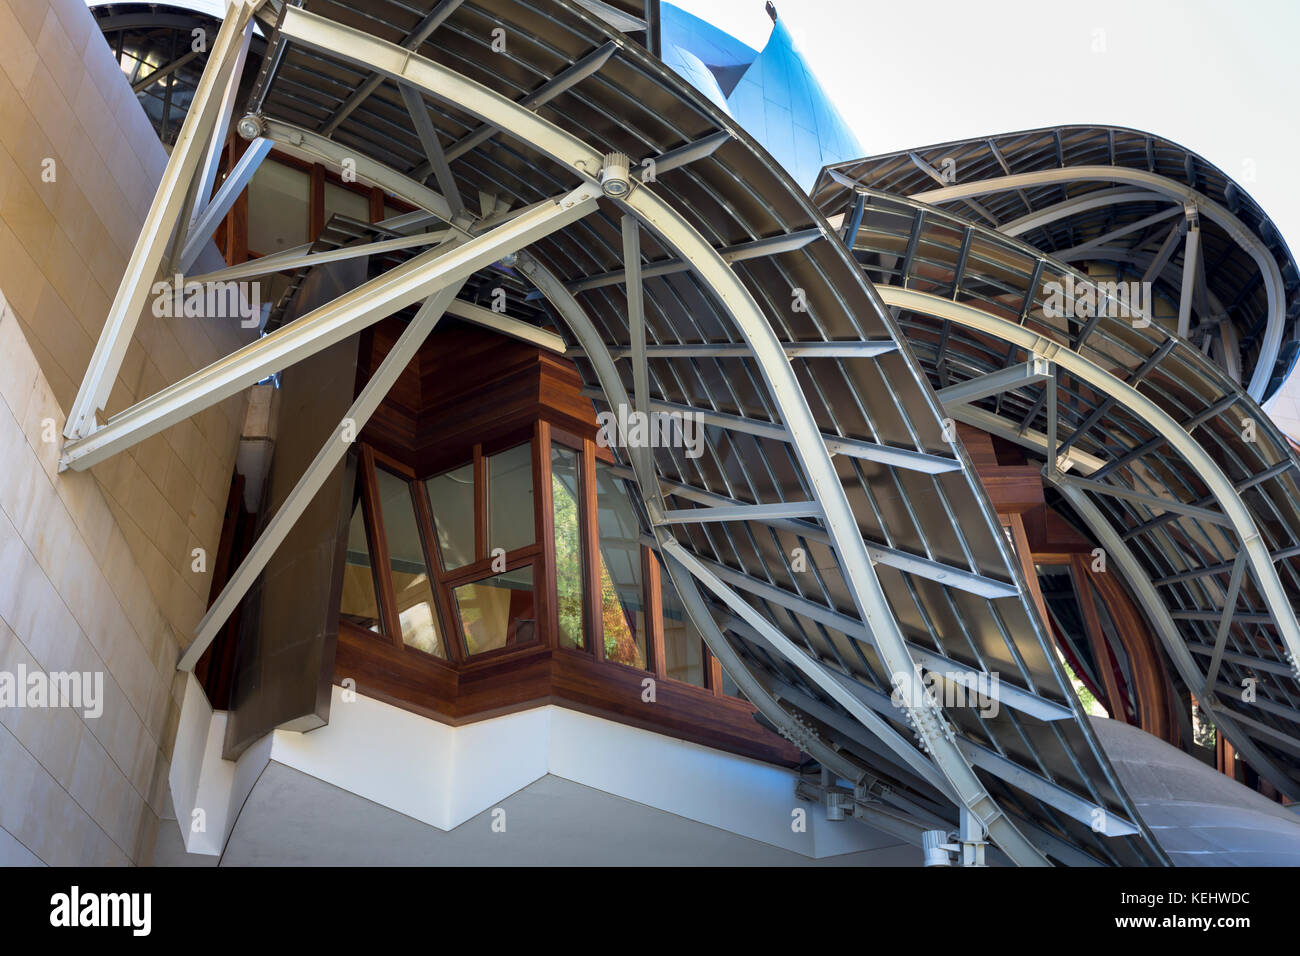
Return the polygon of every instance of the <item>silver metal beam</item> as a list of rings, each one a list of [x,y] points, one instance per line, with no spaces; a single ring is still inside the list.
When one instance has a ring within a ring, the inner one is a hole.
[[[663,173],[709,156],[732,138],[730,132],[722,130],[650,158],[652,163],[656,178]]]
[[[954,589],[988,598],[1016,597],[1018,593],[1013,585],[966,570],[866,540],[869,555],[873,563],[887,566],[917,577],[937,582]],[[744,507],[748,504],[729,497],[660,478],[658,485],[664,494],[709,506]],[[831,546],[830,535],[819,525],[797,518],[772,518],[761,521],[774,528]],[[613,472],[621,477],[632,478],[632,474],[619,466],[614,466]]]
[[[1058,484],[1058,489],[1093,534],[1120,571],[1148,621],[1155,631],[1183,681],[1189,687],[1199,687],[1203,682],[1203,676],[1177,626],[1141,564],[1101,511],[1087,494],[1067,484]],[[1244,759],[1258,772],[1263,775],[1290,799],[1300,801],[1300,785],[1284,772],[1256,746],[1244,728],[1247,722],[1238,715],[1226,713],[1211,700],[1201,702],[1213,722],[1228,738]]]
[[[788,358],[874,358],[897,351],[897,343],[891,340],[847,341],[786,343],[783,348]],[[648,345],[645,350],[646,358],[753,358],[746,343],[699,343],[690,344]],[[631,349],[614,348],[609,350],[612,359],[619,360],[631,358]],[[582,357],[585,353],[581,348],[575,347],[566,352],[571,357]]]
[[[221,156],[226,144],[230,123],[239,93],[242,76],[254,29],[254,21],[251,17],[246,25],[220,100],[216,107],[217,113],[213,131],[209,137],[204,159],[195,176],[192,208],[182,221],[184,229],[182,240],[176,244],[183,247],[198,220],[209,202],[220,164]],[[183,272],[183,267],[176,270]]]
[[[822,439],[830,455],[842,454],[848,457],[874,461],[927,474],[938,474],[961,470],[961,464],[958,459],[856,439],[823,434]],[[705,425],[721,427],[729,430],[788,443],[794,440],[792,432],[782,424],[764,422],[735,415],[696,408],[691,406],[651,399],[647,404],[650,411],[681,414],[694,417]],[[595,390],[582,389],[583,396],[599,399],[604,397]]]
[[[452,218],[458,216],[464,208],[460,193],[422,95],[409,85],[401,84],[399,90],[412,121],[440,190],[448,201]]]
[[[544,83],[541,87],[521,99],[517,105],[529,111],[533,111],[600,70],[617,50],[617,44],[610,41],[578,60],[574,64]],[[475,148],[499,132],[500,126],[489,123],[477,128],[451,146],[447,151],[447,159],[453,160]],[[428,175],[422,166],[414,172],[417,178],[422,174]],[[588,171],[594,176],[598,168]]]
[[[128,409],[85,438],[66,444],[59,468],[82,470],[266,377],[453,283],[458,283],[495,261],[595,211],[600,188],[591,182],[488,233],[458,245],[449,244],[430,250],[345,294]]]
[[[1189,224],[1184,246],[1182,279],[1180,294],[1177,333],[1180,338],[1187,339],[1190,333],[1190,321],[1199,264],[1199,255],[1200,233],[1199,222],[1193,219]]]
[[[565,350],[564,340],[560,336],[513,317],[492,311],[474,303],[458,299],[448,305],[447,312],[463,320],[521,341],[527,342],[558,354],[563,354]]]
[[[462,4],[464,0],[444,0],[428,13],[421,21],[403,40],[401,46],[409,50],[415,50]],[[341,123],[381,85],[385,77],[377,72],[371,74],[348,98],[320,130],[321,135],[326,137],[331,136]]]
[[[765,643],[830,696],[873,734],[887,743],[894,752],[906,762],[908,768],[919,775],[942,793],[953,796],[950,784],[915,746],[872,709],[865,706],[857,693],[858,685],[850,689],[841,682],[847,678],[815,661],[723,582],[702,562],[669,536],[659,538],[661,551],[684,568],[746,623]],[[895,708],[888,714],[895,719],[902,719],[901,708]]]
[[[243,155],[228,174],[216,193],[189,228],[187,237],[176,266],[178,272],[185,274],[208,243],[221,220],[226,216],[249,182],[272,147],[271,140],[259,137],[251,142]]]
[[[420,207],[437,217],[441,221],[450,223],[452,216],[449,201],[439,193],[422,185],[403,174],[368,157],[354,148],[345,146],[297,126],[265,117],[262,135],[274,141],[279,149],[307,162],[321,163],[335,170],[349,169],[358,181],[374,186],[412,205]]]
[[[1050,377],[1050,363],[1044,358],[1034,355],[1027,362],[975,377],[937,391],[936,395],[945,408],[971,403],[990,396],[1040,382]]]
[[[1149,508],[1185,515],[1197,520],[1226,527],[1233,527],[1233,523],[1225,514],[1218,512],[1122,487],[1111,483],[1085,478],[1063,475],[1060,481],[1087,491],[1119,498],[1141,504]]]
[[[187,277],[189,281],[200,283],[230,281],[304,268],[310,268],[323,264],[435,244],[443,241],[449,234],[448,229],[355,245],[349,245],[317,252],[310,252],[311,244],[297,247],[197,276]]]
[[[1019,423],[985,410],[967,406],[958,406],[946,410],[948,415],[955,420],[971,425],[1045,455],[1048,448],[1047,435],[1034,429],[1022,429]],[[1058,466],[1063,470],[1077,470],[1083,474],[1090,474],[1105,466],[1105,461],[1095,456],[1072,447],[1069,451],[1058,458]]]
[[[1267,244],[1226,208],[1186,185],[1148,171],[1116,166],[1093,165],[1050,169],[980,180],[912,194],[911,198],[931,204],[942,203],[1004,191],[1062,183],[1098,181],[1137,186],[1196,208],[1200,214],[1214,222],[1254,259],[1262,274],[1268,302],[1268,320],[1253,374],[1246,391],[1259,401],[1273,373],[1282,338],[1287,300],[1281,271]],[[1082,201],[1093,194],[1077,197]]]
[[[956,661],[911,641],[906,643],[910,657],[920,666],[938,675],[953,675],[952,679],[966,686],[981,686],[981,692],[1010,708],[1046,721],[1074,718],[1070,708],[1008,683],[998,681],[995,687],[990,674]],[[733,586],[862,642],[870,642],[870,636],[861,622],[850,616],[720,564],[692,554],[695,560],[725,584]]]
[[[180,671],[191,671],[266,566],[272,556],[346,454],[352,442],[414,357],[458,292],[460,284],[453,284],[431,295],[424,303],[351,405],[338,425],[258,537],[254,545],[198,624],[194,638],[182,652],[177,667]]]
[[[94,430],[96,413],[105,406],[168,244],[183,213],[187,190],[217,118],[215,109],[220,91],[233,68],[245,28],[250,24],[253,8],[246,0],[233,0],[221,27],[149,210],[66,422],[64,434],[69,439],[84,437]]]
[[[988,334],[1032,352],[1046,355],[1072,376],[1089,384],[1103,394],[1113,395],[1126,410],[1143,421],[1189,463],[1217,501],[1247,556],[1260,593],[1274,617],[1281,637],[1288,651],[1300,658],[1300,623],[1253,517],[1230,480],[1216,461],[1173,417],[1151,399],[1092,360],[1034,332],[974,307],[930,294],[886,286],[878,289],[883,301],[893,307],[946,319]]]
[[[853,512],[799,382],[768,319],[742,281],[698,231],[649,187],[640,185],[618,202],[685,260],[729,312],[738,331],[751,348],[779,416],[791,432],[794,454],[823,509],[827,528],[856,608],[871,632],[877,653],[891,670],[913,672],[918,688],[921,681],[870,561]],[[594,178],[604,162],[602,153],[519,104],[439,64],[357,31],[294,8],[287,8],[281,29],[297,41],[417,85],[435,96],[479,116],[573,170]],[[940,767],[960,805],[968,808],[988,829],[991,838],[1015,863],[1045,865],[1046,859],[1001,810],[952,740],[941,732],[942,710],[912,690],[907,699],[908,710],[926,735],[933,761]]]
[[[715,250],[729,264],[797,250],[812,242],[824,237],[819,228],[813,228],[790,234],[745,242]],[[625,271],[619,270],[590,276],[567,283],[566,287],[573,293],[625,283],[626,279]],[[644,279],[690,271],[693,265],[679,257],[642,266],[642,275]]]
[[[137,94],[170,75],[198,57],[203,51],[192,50],[132,83],[132,91]]]
[[[821,515],[821,510],[815,501],[796,501],[750,505],[720,506],[668,510],[659,518],[659,523],[667,525],[732,521],[754,521],[765,522],[774,519],[816,517]]]
[[[1077,258],[1112,241],[1142,230],[1154,224],[1182,213],[1184,207],[1176,204],[1136,221],[1114,229],[1087,241],[1052,254],[1058,259]]]
[[[1232,623],[1245,569],[1244,556],[1239,552],[1233,563],[1229,586],[1224,598],[1222,615],[1218,627],[1214,646],[1206,673],[1202,697],[1206,695],[1216,682],[1224,652],[1229,631]]]

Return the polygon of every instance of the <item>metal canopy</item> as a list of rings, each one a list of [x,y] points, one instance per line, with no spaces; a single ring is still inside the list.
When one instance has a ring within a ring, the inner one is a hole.
[[[1054,391],[1058,459],[1087,455],[1087,467],[1047,476],[1118,564],[1188,687],[1249,763],[1286,794],[1300,794],[1300,686],[1293,662],[1300,647],[1300,461],[1266,413],[1198,349],[1140,318],[1062,316],[1047,312],[1048,283],[1097,286],[1096,281],[1015,238],[914,200],[860,187],[841,188],[837,207],[828,188],[821,196],[827,212],[849,212],[865,199],[852,253],[888,304],[898,309],[911,346],[941,396],[979,390],[980,383],[1012,366],[1021,386],[976,401],[975,425],[1001,425],[1000,434],[1047,458],[1048,390]],[[1049,351],[1060,370],[1055,378],[1028,382],[1023,363]],[[1254,685],[1256,701],[1243,700],[1244,681]]]
[[[276,66],[259,92],[262,113],[241,126],[335,164],[352,158],[359,178],[402,193],[432,217],[403,229],[460,231],[464,250],[507,228],[510,215],[599,182],[623,153],[639,173],[647,157],[675,160],[587,214],[525,236],[527,245],[465,281],[505,285],[520,318],[543,306],[604,406],[678,405],[707,416],[703,455],[689,459],[682,448],[616,449],[643,527],[705,640],[761,714],[853,792],[854,813],[913,840],[937,822],[977,840],[984,831],[1004,858],[1016,863],[1166,864],[1166,860],[1117,782],[1081,711],[1028,596],[1017,562],[959,444],[944,434],[943,413],[893,318],[809,201],[760,148],[661,63],[574,3],[485,1],[458,3],[421,43],[403,46],[436,9],[433,3],[313,0],[310,11],[271,5]],[[393,251],[400,264],[375,281],[396,310],[465,277],[439,267],[440,247],[428,252]],[[104,425],[103,449],[137,417],[162,422],[238,377],[214,368]],[[922,672],[998,677],[998,712],[935,700],[919,686]],[[383,305],[348,312],[353,292],[317,311],[316,324],[370,321]],[[257,358],[234,358],[240,373],[297,355],[258,344]],[[565,72],[599,54],[602,63],[539,104]],[[465,217],[448,223],[450,181],[467,201]],[[309,314],[278,331],[313,341]],[[441,176],[426,170],[437,144],[448,166]],[[525,283],[541,293],[537,304],[522,301]],[[417,92],[428,118],[411,120]]]
[[[825,170],[813,193],[823,212],[842,207],[842,186],[863,186],[928,202],[1009,236],[1019,237],[1064,263],[1106,262],[1124,279],[1147,278],[1185,310],[1184,325],[1196,347],[1210,347],[1218,363],[1260,402],[1270,397],[1295,361],[1297,320],[1300,316],[1300,270],[1279,233],[1240,183],[1202,158],[1176,144],[1144,132],[1116,127],[1066,126],[964,140],[848,162]],[[1183,294],[1184,280],[1193,278],[1195,301]]]

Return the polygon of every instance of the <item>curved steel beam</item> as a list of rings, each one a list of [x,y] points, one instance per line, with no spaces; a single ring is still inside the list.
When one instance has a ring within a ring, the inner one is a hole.
[[[1141,186],[1161,195],[1195,206],[1209,219],[1224,229],[1235,242],[1249,253],[1261,270],[1267,295],[1269,320],[1247,392],[1259,401],[1271,377],[1281,343],[1286,307],[1284,283],[1275,259],[1264,243],[1227,209],[1194,189],[1160,175],[1141,170],[1115,166],[1078,166],[1024,173],[982,180],[909,194],[911,199],[932,204],[949,202],[990,193],[1070,182],[1093,181],[1126,183]]]
[[[1087,494],[1069,483],[1056,481],[1044,474],[1069,502],[1075,511],[1094,533],[1108,555],[1115,561],[1152,627],[1157,633],[1188,688],[1198,687],[1205,680],[1202,673],[1150,579],[1126,543]],[[1204,695],[1198,695],[1197,700],[1247,763],[1275,784],[1290,800],[1300,799],[1300,787],[1255,745],[1248,733],[1213,700],[1203,699]]]
[[[751,703],[788,737],[824,766],[856,784],[861,783],[865,774],[861,769],[823,743],[813,734],[807,733],[755,677],[717,625],[692,575],[674,559],[665,561],[665,567],[693,621],[700,629],[706,644]],[[629,397],[615,366],[614,360],[590,317],[563,283],[531,255],[524,253],[519,256],[519,268],[551,304],[582,347],[606,396],[613,405],[630,406]],[[638,489],[659,489],[657,475],[645,472],[645,463],[632,456],[630,460]],[[943,792],[948,792],[946,780],[934,773],[925,777]],[[656,538],[662,542],[661,529],[656,528]]]
[[[1211,456],[1175,420],[1148,397],[1092,361],[1061,344],[984,311],[931,294],[885,286],[877,288],[885,302],[894,307],[940,318],[988,334],[1027,350],[1048,356],[1055,364],[1107,395],[1114,396],[1128,411],[1140,418],[1190,463],[1207,486],[1239,538],[1259,590],[1271,612],[1284,643],[1292,655],[1300,654],[1300,627],[1257,526],[1236,489]]]
[[[1021,865],[1046,864],[1046,858],[1020,831],[991,796],[958,746],[942,711],[929,696],[873,568],[867,548],[810,407],[781,344],[754,297],[713,246],[651,189],[640,184],[617,203],[668,244],[691,268],[727,310],[758,365],[781,418],[790,433],[792,448],[824,513],[824,519],[856,608],[869,630],[887,673],[908,675],[911,684],[902,688],[905,706],[935,762],[949,782],[960,803],[976,817],[1003,851]],[[287,7],[280,31],[292,40],[420,88],[432,96],[470,112],[593,181],[603,167],[603,154],[527,108],[448,68],[388,42],[294,7]]]

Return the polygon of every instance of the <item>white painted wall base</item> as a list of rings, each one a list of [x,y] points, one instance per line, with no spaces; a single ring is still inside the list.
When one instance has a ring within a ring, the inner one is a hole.
[[[220,855],[234,827],[238,813],[268,762],[281,764],[446,832],[549,775],[813,859],[858,852],[894,842],[860,823],[827,821],[821,809],[794,797],[795,775],[788,770],[555,706],[545,706],[460,727],[447,726],[361,695],[348,695],[335,686],[329,725],[306,734],[276,730],[232,763],[219,758],[226,714],[212,711],[196,681],[190,677],[169,780],[185,847],[189,853]],[[195,809],[203,810],[207,829],[197,833],[191,826]],[[803,830],[791,825],[802,810]]]

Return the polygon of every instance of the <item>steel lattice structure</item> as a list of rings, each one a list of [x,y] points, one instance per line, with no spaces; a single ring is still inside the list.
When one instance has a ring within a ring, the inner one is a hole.
[[[1113,315],[1052,316],[1044,303],[1050,285],[1097,286],[1097,282],[1026,243],[937,208],[870,189],[850,190],[828,186],[823,198],[851,218],[860,196],[863,210],[852,240],[853,252],[886,301],[899,311],[911,345],[955,418],[1025,445],[1045,457],[1053,421],[1064,471],[1048,476],[1120,566],[1187,685],[1251,764],[1289,795],[1298,792],[1294,772],[1300,716],[1295,670],[1300,516],[1300,463],[1268,416],[1228,375],[1187,342],[1163,327]],[[1036,355],[1051,356],[1058,373],[972,404],[948,389]],[[1260,696],[1249,707],[1241,701],[1242,681],[1257,681]]]
[[[83,469],[394,312],[413,312],[407,329],[342,421],[360,427],[445,311],[569,352],[599,405],[698,413],[707,425],[704,455],[695,460],[670,447],[622,450],[619,474],[705,643],[764,717],[822,765],[825,798],[869,823],[918,843],[924,830],[956,830],[971,849],[987,838],[1008,862],[1149,865],[1169,862],[1119,784],[1073,694],[1000,525],[946,419],[964,416],[1012,430],[1070,466],[1049,476],[1150,594],[1140,591],[1183,675],[1228,682],[1258,670],[1269,705],[1289,711],[1299,695],[1285,655],[1300,646],[1285,587],[1294,587],[1295,462],[1261,413],[1259,442],[1247,449],[1231,439],[1231,415],[1258,408],[1186,343],[1154,330],[1054,327],[1035,314],[1035,290],[1046,271],[1065,276],[1070,267],[976,222],[880,191],[881,184],[839,169],[812,202],[747,134],[645,50],[576,4],[560,0],[466,0],[291,4],[235,0],[224,22],[70,416],[61,467]],[[164,260],[183,270],[271,145],[354,174],[418,207],[342,249],[328,243],[280,254],[303,268],[344,255],[394,255],[390,270],[101,423],[97,423],[149,285]],[[179,666],[191,668],[347,446],[338,440],[325,445],[206,616]],[[1215,700],[1215,711],[1267,768],[1296,747],[1288,713],[1253,716]],[[989,679],[999,711],[944,706],[920,686],[923,672]],[[1288,287],[1265,278],[1266,291],[1242,298],[1242,317],[1266,316],[1256,369],[1274,362]],[[237,104],[238,68],[256,17],[269,44],[254,90]],[[233,122],[253,145],[210,200],[218,145]],[[943,406],[944,393],[1019,362],[1022,369],[996,382],[996,397]],[[480,286],[506,288],[509,316],[486,313],[472,301]],[[848,211],[848,247],[822,214]],[[1168,430],[1169,418],[1198,418],[1195,438]],[[1205,302],[1228,295],[1211,279]],[[563,341],[536,326],[553,320]],[[1056,367],[1037,374],[1035,354]]]

